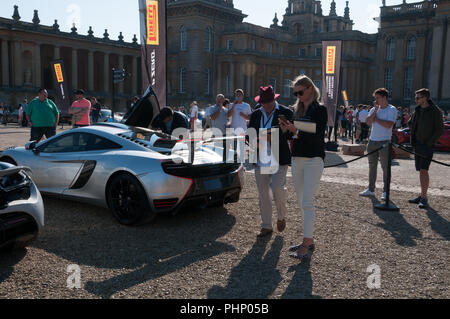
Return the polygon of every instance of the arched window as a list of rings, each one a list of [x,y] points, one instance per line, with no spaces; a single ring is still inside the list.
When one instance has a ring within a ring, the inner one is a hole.
[[[211,27],[208,26],[206,29],[206,52],[211,52],[212,50],[212,31]]]
[[[412,36],[408,39],[407,46],[407,59],[409,60],[413,60],[415,59],[416,49],[416,38],[413,36]]]
[[[182,26],[180,30],[180,41],[181,45],[180,46],[181,51],[187,51],[187,30],[185,26]]]
[[[395,38],[390,38],[387,42],[387,53],[386,57],[387,61],[394,61],[395,57]]]
[[[180,80],[180,88],[179,92],[182,93],[186,93],[186,86],[185,88],[186,82],[186,68],[181,68],[180,71],[180,76],[179,74]]]

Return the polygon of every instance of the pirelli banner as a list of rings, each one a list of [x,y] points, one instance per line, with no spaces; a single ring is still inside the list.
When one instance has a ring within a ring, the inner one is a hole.
[[[323,88],[322,92],[323,96],[323,102],[328,111],[328,126],[335,126],[336,111],[340,92],[339,86],[340,82],[341,57],[342,51],[342,41],[322,41],[323,50],[322,48],[323,64]]]
[[[51,67],[59,100],[57,104],[62,114],[67,114],[70,107],[70,98],[68,88],[67,79],[65,71],[64,64],[63,60],[56,60],[51,62]]]
[[[145,91],[149,85],[152,86],[158,98],[159,102],[162,107],[166,106],[167,94],[167,48],[166,38],[167,20],[166,16],[167,8],[167,0],[139,0],[141,28],[142,56],[142,72],[143,90]]]

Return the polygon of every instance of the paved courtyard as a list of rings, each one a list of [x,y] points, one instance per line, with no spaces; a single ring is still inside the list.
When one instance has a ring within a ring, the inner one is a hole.
[[[431,172],[430,210],[421,210],[406,202],[419,191],[413,160],[396,160],[393,167],[392,199],[401,209],[400,213],[382,212],[373,208],[379,201],[359,197],[358,193],[367,186],[367,158],[343,167],[326,169],[317,198],[316,251],[309,262],[299,264],[288,257],[288,247],[301,241],[302,217],[297,207],[292,178],[288,177],[288,208],[287,229],[265,240],[256,240],[260,224],[256,186],[252,172],[246,173],[246,185],[239,202],[220,209],[184,212],[174,217],[159,217],[152,223],[143,227],[131,228],[118,225],[109,211],[88,205],[48,198],[44,198],[46,213],[46,226],[35,244],[26,250],[0,254],[0,298],[274,298],[450,298],[450,271],[448,265],[450,258],[450,169],[433,164]],[[24,145],[29,136],[29,129],[1,126],[0,131],[0,149]],[[68,275],[67,266],[77,264],[81,270],[81,289],[69,290],[66,286]],[[368,289],[367,280],[374,265],[380,268],[382,286],[378,289]],[[354,158],[331,153],[327,157],[327,165]],[[441,153],[435,157],[439,160],[450,164],[450,154]]]

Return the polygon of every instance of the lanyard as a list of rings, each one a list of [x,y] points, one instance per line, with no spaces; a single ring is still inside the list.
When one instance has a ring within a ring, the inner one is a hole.
[[[275,111],[274,109],[271,115],[265,123],[264,120],[264,112],[263,115],[262,119],[263,127],[263,128],[267,128],[268,124],[271,123],[271,122],[273,119],[275,112]]]

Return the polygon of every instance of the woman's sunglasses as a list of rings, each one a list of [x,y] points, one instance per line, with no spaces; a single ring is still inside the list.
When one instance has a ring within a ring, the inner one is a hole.
[[[293,95],[297,97],[305,96],[304,95],[306,90],[310,88],[309,87],[305,90],[301,90],[297,92],[294,92]]]

